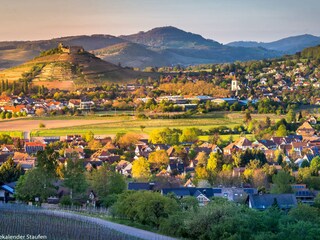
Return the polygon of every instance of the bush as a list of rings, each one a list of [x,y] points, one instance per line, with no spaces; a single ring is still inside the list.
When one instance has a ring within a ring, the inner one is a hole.
[[[162,194],[152,192],[144,191],[139,191],[135,192],[127,191],[119,196],[118,201],[114,204],[113,209],[116,216],[132,220],[147,225],[158,228],[161,222],[168,218],[169,216],[174,214],[179,208],[177,202],[173,199],[160,195]]]
[[[59,204],[62,206],[71,206],[72,205],[72,201],[70,197],[71,196],[63,196],[60,200]]]

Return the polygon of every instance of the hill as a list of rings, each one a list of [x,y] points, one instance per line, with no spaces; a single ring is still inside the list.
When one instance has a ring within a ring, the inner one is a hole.
[[[37,56],[43,51],[55,48],[59,43],[62,43],[69,46],[82,46],[88,51],[106,47],[123,42],[125,42],[125,40],[109,35],[92,35],[90,36],[83,35],[79,36],[72,36],[68,37],[56,38],[50,40],[30,41],[26,41],[0,42],[0,69],[16,66],[32,59]]]
[[[293,54],[301,51],[305,48],[315,46],[320,44],[320,37],[312,36],[314,35],[304,34],[306,35],[302,35],[285,38],[277,41],[267,43],[261,42],[256,42],[250,41],[248,42],[244,41],[232,42],[226,45],[236,47],[262,47],[266,49],[273,50],[285,53],[286,54]]]
[[[211,47],[216,47],[222,45],[215,41],[204,39],[201,35],[190,33],[171,26],[167,27],[163,27],[155,28],[149,31],[145,32],[140,32],[136,34],[124,36],[119,37],[135,43],[144,45],[149,47],[156,48],[164,49],[169,48],[179,49],[184,48],[192,48],[199,49]]]
[[[124,42],[107,47],[99,49],[92,51],[96,56],[106,61],[114,62],[115,64],[120,63],[123,65],[128,66],[136,67],[157,66],[170,65],[170,61],[160,52],[154,51],[149,49],[144,46],[134,43],[128,42]]]
[[[49,40],[31,41],[0,42],[0,69],[9,68],[21,64],[34,58],[42,52],[56,47],[59,42],[71,46],[82,46],[88,51],[102,59],[117,65],[120,63],[124,66],[144,68],[148,66],[155,66],[188,65],[212,63],[221,63],[239,61],[258,60],[268,58],[272,58],[301,51],[303,48],[313,46],[320,44],[319,38],[311,35],[304,35],[292,37],[269,43],[247,42],[234,42],[227,45],[220,44],[216,41],[204,38],[200,35],[184,31],[173,26],[155,28],[146,32],[141,32],[130,35],[123,35],[119,37],[108,35],[96,35],[86,36],[86,35],[57,38]]]
[[[99,85],[108,82],[127,82],[139,78],[145,78],[151,75],[150,74],[134,71],[128,68],[123,68],[114,64],[104,61],[90,53],[86,52],[80,47],[71,47],[71,53],[64,52],[59,48],[48,50],[32,60],[20,65],[0,72],[0,79],[8,79],[8,81],[18,81],[26,78],[35,85],[43,85],[49,88],[71,89],[77,86],[82,86]]]

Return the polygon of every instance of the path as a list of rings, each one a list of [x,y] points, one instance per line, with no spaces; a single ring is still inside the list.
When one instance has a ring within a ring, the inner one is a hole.
[[[69,212],[59,211],[45,210],[41,210],[41,212],[44,212],[53,215],[61,217],[72,218],[79,220],[92,222],[93,223],[98,224],[102,226],[122,233],[128,235],[147,240],[176,240],[176,238],[174,238],[162,235],[148,231],[139,229],[132,227],[115,223],[105,220],[101,219],[77,214]]]

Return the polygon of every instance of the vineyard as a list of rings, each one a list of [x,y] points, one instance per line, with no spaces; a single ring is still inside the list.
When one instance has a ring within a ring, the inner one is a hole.
[[[100,225],[81,219],[82,218],[76,219],[67,217],[63,217],[56,215],[52,212],[25,206],[5,206],[0,204],[0,234],[15,236],[19,235],[24,236],[38,236],[38,239],[51,239],[55,240],[74,239],[85,240],[114,239],[118,240],[127,239],[137,239],[137,238],[123,234]]]

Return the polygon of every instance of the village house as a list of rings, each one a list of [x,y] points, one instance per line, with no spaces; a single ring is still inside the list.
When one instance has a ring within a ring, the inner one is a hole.
[[[64,152],[64,157],[67,158],[71,158],[75,157],[79,159],[84,159],[85,157],[84,151],[83,147],[77,147],[73,148],[66,148]]]
[[[311,137],[315,135],[315,131],[312,126],[311,126],[309,122],[305,121],[297,130],[296,132],[298,135],[302,135],[303,138],[306,138]]]
[[[23,170],[28,170],[32,169],[35,165],[36,159],[36,157],[33,157],[28,154],[29,153],[14,152],[13,157],[12,157],[15,164],[20,164]]]
[[[42,143],[38,142],[26,142],[24,148],[25,148],[25,152],[29,154],[35,154],[39,151],[43,151],[45,149],[46,145]]]
[[[293,207],[297,206],[297,200],[295,194],[266,194],[258,195],[250,194],[248,197],[247,201],[249,208],[251,208],[259,210],[265,210],[273,206],[277,206],[281,209],[284,210],[288,210],[292,208]]]

